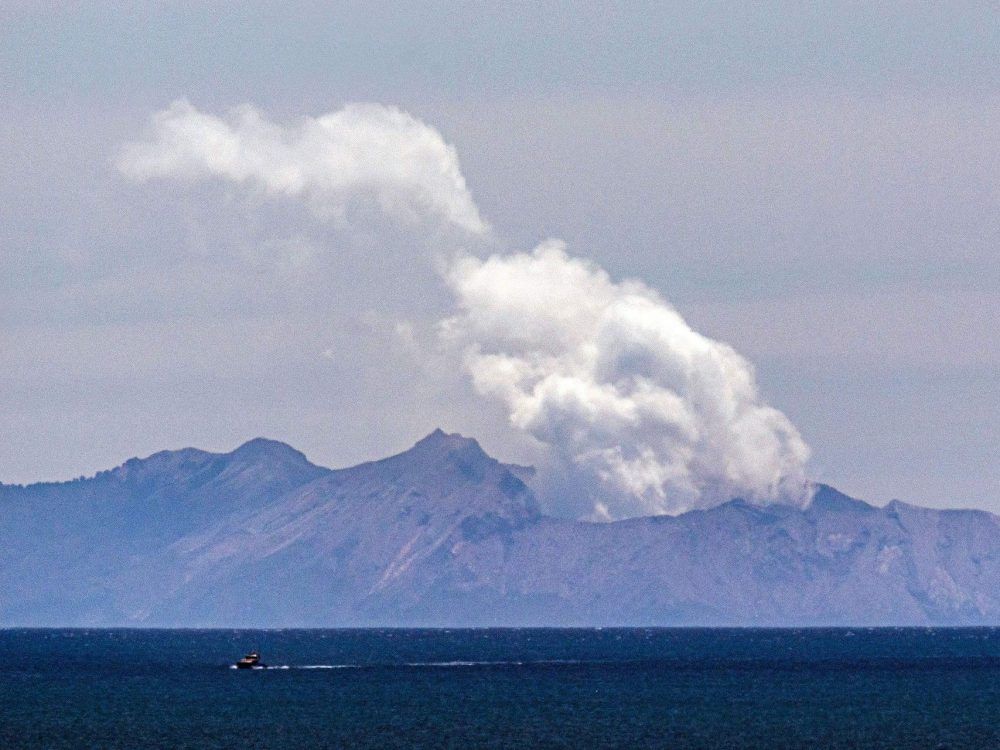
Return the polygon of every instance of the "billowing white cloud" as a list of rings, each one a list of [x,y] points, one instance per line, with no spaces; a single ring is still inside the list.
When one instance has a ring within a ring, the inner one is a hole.
[[[431,214],[476,235],[488,230],[468,190],[455,152],[438,131],[398,108],[374,104],[350,104],[335,112],[313,118],[304,118],[289,126],[276,125],[251,106],[236,107],[226,119],[201,112],[185,100],[179,100],[153,117],[148,140],[127,144],[118,156],[118,168],[126,175],[140,181],[162,176],[194,180],[215,177],[276,194],[306,197],[321,215],[340,215],[348,203],[360,195],[372,195],[386,212],[401,218],[416,218]]]
[[[753,502],[806,502],[809,493],[803,467],[810,451],[786,416],[762,402],[751,365],[729,346],[696,333],[655,291],[637,281],[615,282],[594,263],[567,255],[562,242],[548,241],[530,253],[460,258],[451,269],[447,280],[457,296],[460,313],[444,322],[443,335],[463,348],[465,364],[479,393],[502,401],[512,424],[550,446],[567,467],[591,476],[599,490],[587,499],[595,517],[612,518],[683,511],[741,497]]]
[[[606,519],[683,511],[741,497],[752,502],[803,502],[809,498],[804,469],[809,450],[786,416],[762,402],[750,364],[727,345],[699,335],[652,289],[637,281],[614,282],[594,263],[567,255],[562,243],[550,240],[529,253],[500,254],[484,259],[443,246],[441,270],[457,301],[457,313],[440,324],[445,341],[457,348],[479,395],[497,400],[508,413],[510,424],[544,444],[581,494],[571,503],[559,497],[560,511]],[[234,110],[227,120],[200,112],[181,100],[154,116],[150,140],[125,146],[118,161],[121,171],[138,180],[161,176],[195,180],[221,178],[275,195],[302,196],[323,216],[340,213],[357,197],[373,196],[389,214],[417,219],[434,217],[477,236],[489,231],[466,187],[455,152],[434,129],[398,109],[373,104],[355,105],[287,128],[271,123],[250,106]],[[396,333],[416,351],[412,330],[403,325]]]

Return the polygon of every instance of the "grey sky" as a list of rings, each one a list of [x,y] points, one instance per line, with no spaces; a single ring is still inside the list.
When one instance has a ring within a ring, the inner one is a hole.
[[[699,331],[728,342],[754,362],[767,399],[791,417],[813,449],[812,474],[846,491],[879,502],[895,497],[933,505],[975,505],[1000,511],[994,425],[1000,420],[1000,264],[997,260],[1000,108],[1000,10],[980,3],[761,5],[736,13],[727,4],[565,5],[422,4],[407,11],[358,3],[330,12],[323,3],[221,8],[193,2],[154,8],[141,5],[12,3],[0,10],[0,317],[0,482],[63,478],[112,466],[131,455],[186,445],[225,450],[258,433],[289,441],[321,464],[342,465],[403,448],[437,425],[471,434],[504,458],[530,459],[528,446],[442,362],[422,355],[432,345],[429,327],[450,302],[414,237],[371,216],[346,234],[318,224],[295,202],[264,202],[217,185],[132,185],[113,169],[116,148],[142,132],[150,115],[180,96],[213,113],[250,101],[278,119],[320,114],[353,100],[397,104],[435,127],[457,148],[472,194],[505,243],[520,250],[556,235],[618,277],[637,276],[659,289]]]

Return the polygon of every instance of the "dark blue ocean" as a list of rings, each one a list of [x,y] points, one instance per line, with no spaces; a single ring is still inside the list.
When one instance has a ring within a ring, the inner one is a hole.
[[[509,629],[500,630],[288,630],[272,631],[0,630],[0,747],[5,748],[583,748],[969,748],[1000,748],[1000,629],[756,630],[734,629]],[[228,665],[254,647],[272,669],[238,672]]]

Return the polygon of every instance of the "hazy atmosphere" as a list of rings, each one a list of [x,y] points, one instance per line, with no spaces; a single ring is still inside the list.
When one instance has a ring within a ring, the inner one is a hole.
[[[131,15],[92,3],[54,12],[58,4],[14,2],[0,10],[0,314],[0,483],[63,479],[115,466],[130,456],[189,445],[226,452],[258,434],[290,443],[320,465],[340,467],[403,450],[437,426],[475,437],[500,460],[546,464],[552,486],[600,487],[601,502],[555,509],[574,516],[615,517],[710,506],[739,493],[762,502],[804,502],[807,478],[880,504],[896,497],[929,506],[1000,509],[994,426],[1000,418],[1000,265],[996,253],[1000,167],[1000,23],[994,9],[976,4],[840,5],[810,12],[793,3],[674,12],[655,6],[524,6],[511,13],[473,3],[406,11],[364,3],[332,13],[320,3],[218,11],[193,2]]]

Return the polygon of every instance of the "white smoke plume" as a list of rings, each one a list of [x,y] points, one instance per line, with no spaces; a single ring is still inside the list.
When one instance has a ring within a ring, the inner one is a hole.
[[[752,502],[807,502],[809,495],[804,467],[810,451],[786,416],[762,402],[750,364],[727,345],[698,334],[655,291],[638,281],[615,282],[593,262],[569,256],[561,242],[547,241],[530,253],[499,254],[483,259],[458,251],[445,263],[444,276],[457,301],[457,313],[441,323],[442,338],[459,354],[478,394],[503,404],[512,426],[538,439],[587,492],[576,509],[583,515],[605,519],[678,512],[741,497]],[[271,123],[250,106],[234,110],[227,121],[179,101],[154,116],[150,140],[125,146],[117,163],[124,174],[140,181],[158,176],[192,179],[220,178],[273,194],[306,197],[321,216],[341,212],[349,201],[369,196],[393,216],[420,211],[473,235],[488,236],[489,228],[469,194],[455,151],[436,130],[398,109],[361,103],[287,128]]]
[[[446,143],[438,131],[397,108],[374,104],[349,104],[342,109],[316,118],[304,118],[289,128],[270,122],[251,106],[235,108],[226,119],[201,112],[183,99],[153,116],[150,139],[125,145],[118,158],[118,167],[126,176],[142,181],[159,176],[197,180],[214,177],[254,187],[268,193],[307,197],[320,214],[342,214],[348,201],[366,193],[373,195],[386,212],[403,219],[430,213],[468,232],[483,233],[488,229],[468,191],[454,148]]]
[[[604,496],[592,498],[597,516],[610,517],[671,513],[742,497],[753,502],[807,500],[804,466],[809,451],[795,428],[782,413],[762,403],[750,364],[730,347],[696,333],[655,291],[635,280],[616,284],[594,263],[568,256],[561,241],[548,241],[529,253],[457,260],[447,277],[462,312],[444,323],[445,335],[465,345],[465,363],[479,393],[502,401],[513,425],[552,447],[563,460],[599,480]]]

